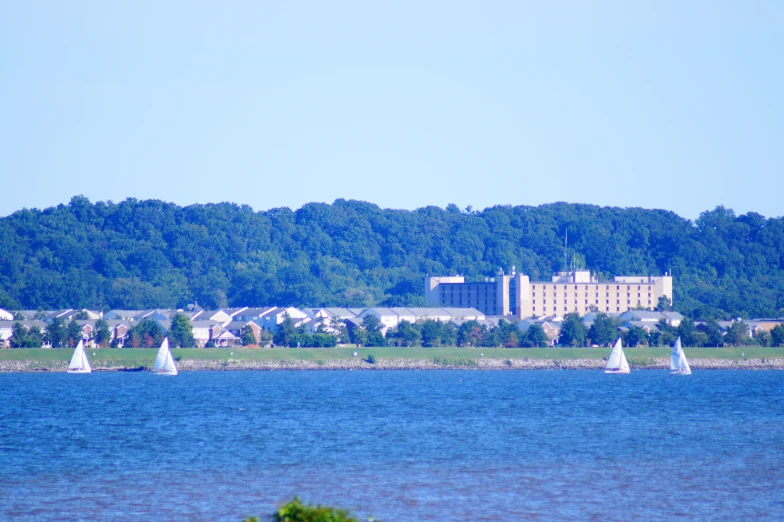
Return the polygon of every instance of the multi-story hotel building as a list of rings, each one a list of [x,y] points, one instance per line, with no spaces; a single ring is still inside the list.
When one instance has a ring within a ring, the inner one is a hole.
[[[672,279],[671,275],[657,276],[616,276],[613,281],[601,282],[587,270],[560,272],[553,276],[551,282],[530,282],[528,276],[520,274],[501,275],[483,282],[465,282],[464,276],[425,277],[425,300],[427,304],[454,307],[473,307],[490,316],[515,316],[519,318],[535,316],[560,315],[576,312],[581,316],[593,310],[604,312],[623,312],[642,307],[652,309],[657,306],[659,298],[666,296],[672,301]]]

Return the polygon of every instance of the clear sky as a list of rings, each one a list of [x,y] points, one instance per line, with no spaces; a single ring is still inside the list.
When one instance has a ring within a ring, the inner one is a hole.
[[[559,201],[669,209],[691,219],[721,203],[741,213],[752,210],[767,216],[784,216],[784,3],[780,1],[481,1],[221,2],[0,0],[0,216],[21,208],[64,204],[76,193],[97,200],[156,198],[183,204],[229,201],[248,204],[257,210],[344,198],[359,199],[398,209],[453,203],[478,209],[498,204],[531,205]]]

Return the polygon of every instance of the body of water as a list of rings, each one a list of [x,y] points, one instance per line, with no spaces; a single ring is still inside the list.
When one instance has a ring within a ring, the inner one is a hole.
[[[335,505],[385,521],[572,520],[780,520],[784,518],[784,372],[703,371],[684,378],[661,371],[635,371],[623,377],[588,371],[360,371],[362,372],[186,372],[172,378],[143,373],[43,374],[0,374],[0,520],[234,520],[272,513],[278,504],[298,494],[308,502]]]

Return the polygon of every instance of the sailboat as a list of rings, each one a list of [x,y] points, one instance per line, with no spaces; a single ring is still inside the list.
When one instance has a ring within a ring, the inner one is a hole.
[[[691,375],[691,370],[681,345],[681,339],[679,336],[673,346],[670,363],[671,374],[687,375]]]
[[[159,375],[171,375],[173,376],[179,374],[173,360],[169,347],[168,338],[164,338],[156,357],[152,371]]]
[[[80,374],[85,373],[91,373],[92,370],[84,350],[83,341],[80,340],[75,350],[69,365],[67,372],[70,373]]]
[[[610,374],[626,374],[630,373],[630,369],[622,348],[622,343],[619,337],[614,346],[609,358],[605,369],[605,373]]]

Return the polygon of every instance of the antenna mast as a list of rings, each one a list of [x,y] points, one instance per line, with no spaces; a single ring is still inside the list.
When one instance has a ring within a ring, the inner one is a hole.
[[[568,226],[565,230],[564,251],[564,270],[568,272],[568,256],[567,252],[568,242]]]

